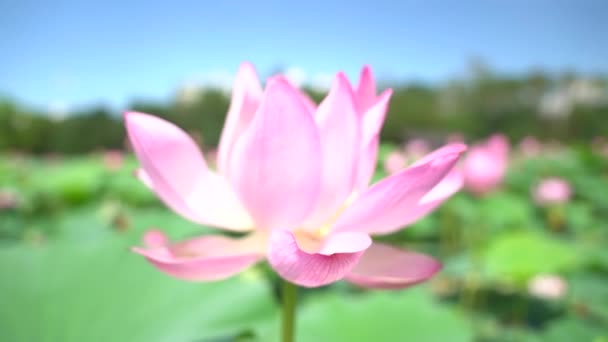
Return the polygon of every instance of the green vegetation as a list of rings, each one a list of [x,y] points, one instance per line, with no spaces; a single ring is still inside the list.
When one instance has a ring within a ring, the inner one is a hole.
[[[599,76],[593,78],[575,74],[549,74],[539,71],[515,76],[498,74],[482,63],[478,62],[470,66],[467,76],[440,85],[388,83],[394,90],[382,136],[384,141],[396,143],[415,137],[434,139],[458,132],[473,140],[500,131],[516,141],[530,134],[542,140],[557,140],[561,142],[589,142],[594,137],[608,134],[608,126],[605,119],[608,114],[608,80]],[[48,153],[75,154],[103,149],[122,149],[125,145],[125,136],[120,112],[101,106],[81,109],[64,118],[57,118],[42,111],[29,108],[11,100],[0,98],[0,150],[11,150],[37,154]],[[217,145],[229,103],[229,97],[219,89],[205,89],[188,97],[187,101],[178,92],[171,101],[164,103],[145,101],[135,101],[126,108],[164,117],[193,133],[204,147],[212,147]],[[304,89],[316,102],[320,101],[324,94],[312,89]]]
[[[607,160],[587,149],[573,147],[547,157],[513,160],[506,182],[500,190],[478,199],[462,191],[429,217],[396,234],[381,238],[433,254],[445,263],[445,269],[430,282],[404,291],[365,291],[341,282],[322,289],[301,290],[297,334],[300,341],[608,341],[608,241]],[[232,279],[214,283],[189,283],[172,279],[153,269],[145,260],[127,249],[138,244],[144,230],[155,227],[165,230],[174,240],[212,231],[174,215],[130,174],[137,163],[129,156],[118,170],[107,169],[101,156],[31,158],[15,155],[0,158],[0,297],[0,336],[6,341],[276,341],[279,325],[276,277],[262,264]],[[532,203],[529,187],[548,174],[564,177],[574,185],[574,198],[561,207],[539,208]],[[568,284],[565,295],[551,300],[530,294],[529,286],[541,274],[556,274]],[[384,145],[382,155],[392,146]]]

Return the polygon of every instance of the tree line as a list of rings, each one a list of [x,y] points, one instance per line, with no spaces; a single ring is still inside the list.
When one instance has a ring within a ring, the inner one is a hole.
[[[398,143],[410,138],[442,139],[449,134],[458,133],[468,139],[477,139],[501,131],[514,141],[531,134],[542,140],[558,140],[562,142],[587,142],[597,136],[608,136],[608,87],[606,78],[582,76],[571,73],[552,75],[538,71],[516,76],[493,73],[485,65],[474,65],[466,77],[448,81],[440,85],[391,82],[394,92],[382,134],[382,140]],[[125,149],[125,133],[121,114],[102,106],[96,106],[73,113],[61,120],[8,99],[2,99],[0,103],[0,151],[14,151],[36,154],[54,153],[67,154],[87,153],[105,149]],[[204,89],[186,103],[177,97],[167,103],[144,101],[134,101],[128,109],[154,114],[168,119],[189,131],[202,146],[210,147],[217,146],[230,99],[222,90]],[[318,103],[325,94],[305,87],[306,92]]]

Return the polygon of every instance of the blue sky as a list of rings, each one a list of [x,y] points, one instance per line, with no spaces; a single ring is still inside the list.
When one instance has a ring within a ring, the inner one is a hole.
[[[325,1],[309,0],[302,3],[283,1],[204,1],[157,3],[153,1],[52,1],[2,0],[0,4],[0,91],[25,103],[43,107],[53,104],[74,107],[101,102],[122,108],[131,98],[167,99],[178,85],[190,80],[205,78],[211,74],[234,73],[242,60],[252,61],[263,76],[279,66],[300,68],[311,74],[329,74],[343,69],[353,78],[362,64],[369,63],[382,78],[439,81],[462,72],[470,56],[481,56],[499,71],[522,72],[537,66],[554,71],[570,69],[591,73],[608,71],[607,19],[608,1],[571,1],[560,0],[466,1]]]

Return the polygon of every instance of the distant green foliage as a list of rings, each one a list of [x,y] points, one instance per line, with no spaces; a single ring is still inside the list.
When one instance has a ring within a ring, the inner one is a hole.
[[[608,135],[608,102],[604,93],[603,101],[588,103],[573,103],[570,114],[548,118],[539,115],[539,107],[544,97],[558,89],[567,89],[577,77],[562,78],[537,72],[517,77],[508,77],[492,73],[486,65],[473,65],[471,76],[436,86],[420,83],[401,84],[397,83],[391,85],[394,89],[382,135],[383,140],[397,143],[411,137],[443,138],[450,133],[458,132],[471,139],[483,137],[498,131],[506,133],[513,141],[532,134],[544,140],[554,140],[574,142],[588,142],[595,136]],[[125,147],[125,136],[121,114],[99,106],[81,110],[61,119],[55,119],[41,112],[0,98],[0,150],[14,150],[32,153],[67,153],[74,154],[94,151],[100,149],[119,149]],[[134,101],[128,109],[153,114],[166,118],[182,127],[195,136],[201,145],[212,148],[218,144],[230,99],[221,90],[207,89],[185,99],[178,94],[171,102]],[[304,89],[318,104],[325,94],[311,89]],[[594,83],[607,93],[606,81],[598,78]]]

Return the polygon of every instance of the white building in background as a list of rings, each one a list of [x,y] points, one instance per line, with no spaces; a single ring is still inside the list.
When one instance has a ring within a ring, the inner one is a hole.
[[[334,75],[329,73],[318,73],[313,75],[312,75],[306,84],[310,86],[314,90],[318,92],[328,92],[331,87],[334,77]]]
[[[176,102],[181,106],[188,106],[196,102],[196,101],[200,96],[205,89],[198,83],[189,81],[185,83],[180,87],[176,90],[175,98]]]
[[[61,121],[65,119],[68,115],[70,113],[70,109],[68,104],[64,101],[56,100],[48,104],[47,109],[47,115],[51,118],[56,121]]]
[[[290,83],[296,87],[300,88],[307,82],[308,76],[308,75],[305,70],[299,67],[291,67],[286,69],[283,73],[285,76],[290,82]]]
[[[191,77],[178,88],[175,95],[176,102],[180,105],[188,106],[192,104],[207,90],[219,90],[229,96],[232,90],[235,75],[227,71],[219,70],[196,74]]]
[[[608,89],[590,80],[582,79],[578,79],[570,82],[566,85],[561,86],[552,91],[544,94],[539,103],[539,114],[544,117],[549,118],[564,118],[570,115],[576,105],[594,106],[608,103]]]
[[[573,108],[573,104],[568,92],[561,89],[558,90],[549,92],[542,96],[540,100],[539,107],[539,115],[546,118],[553,118],[555,119],[568,117],[571,112]]]

